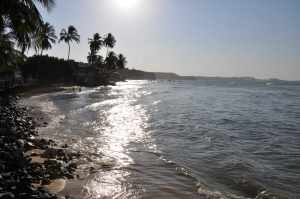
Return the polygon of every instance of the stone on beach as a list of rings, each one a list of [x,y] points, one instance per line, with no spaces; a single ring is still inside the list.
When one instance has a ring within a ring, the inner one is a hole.
[[[0,96],[0,140],[0,198],[30,198],[53,199],[57,198],[55,194],[64,189],[65,181],[63,178],[72,178],[77,165],[73,162],[71,162],[73,157],[78,157],[78,154],[66,152],[61,149],[50,149],[57,144],[53,140],[49,140],[37,138],[38,133],[35,127],[35,123],[27,108],[21,107],[17,104],[17,98],[9,95]]]
[[[64,188],[66,183],[66,180],[64,179],[55,179],[57,180],[52,180],[50,183],[50,184],[44,186],[49,192],[53,193],[57,193],[61,192]]]

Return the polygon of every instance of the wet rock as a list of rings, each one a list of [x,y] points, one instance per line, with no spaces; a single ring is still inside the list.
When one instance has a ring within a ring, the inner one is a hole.
[[[35,139],[33,142],[37,148],[46,150],[47,149],[48,149],[50,144],[52,143],[45,139]]]
[[[32,156],[31,159],[31,163],[38,163],[43,164],[46,160],[46,159],[39,156]]]
[[[259,193],[264,190],[264,187],[262,186],[258,183],[253,180],[245,178],[242,178],[242,179],[236,182],[237,183],[240,190],[244,193],[251,197],[254,197]]]
[[[68,171],[71,173],[75,172],[75,171],[77,168],[77,164],[75,163],[70,163],[67,167]]]
[[[51,179],[60,179],[63,177],[72,177],[72,172],[75,170],[76,166],[67,162],[76,156],[71,153],[67,153],[61,149],[52,151],[50,149],[45,155],[55,159],[59,157],[60,161],[54,160],[50,160],[47,158],[42,159],[41,155],[45,152],[41,149],[48,149],[57,144],[53,140],[37,139],[37,132],[34,125],[35,125],[34,118],[29,115],[28,111],[29,109],[17,106],[16,98],[12,96],[0,96],[0,199],[20,198],[23,199],[30,198],[53,199],[57,196],[42,188],[38,188],[42,185],[51,184]],[[32,159],[38,159],[44,161],[32,161]]]
[[[17,142],[19,144],[20,148],[24,148],[25,144],[25,141],[22,139],[18,139]]]
[[[207,199],[225,199],[225,197],[219,192],[217,192],[211,191],[206,188],[202,186],[201,186],[199,187],[198,188],[198,193],[200,197],[200,198]]]
[[[35,149],[36,147],[33,143],[29,142],[26,142],[24,145],[25,150],[27,151]]]
[[[61,149],[50,148],[46,149],[42,156],[42,157],[47,158],[54,158],[65,157],[66,155],[65,151],[62,149]]]
[[[43,187],[47,188],[46,189],[52,193],[58,193],[62,191],[64,189],[66,182],[64,179],[55,179],[57,180],[49,181],[49,183]]]

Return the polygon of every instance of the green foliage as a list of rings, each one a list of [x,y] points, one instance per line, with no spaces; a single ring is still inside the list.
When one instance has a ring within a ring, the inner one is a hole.
[[[127,63],[126,57],[123,56],[123,54],[119,54],[117,60],[116,65],[118,69],[124,69]]]
[[[13,70],[16,65],[21,65],[21,69],[25,77],[31,77],[43,80],[59,80],[64,79],[71,80],[73,77],[74,67],[77,64],[73,61],[65,61],[57,58],[45,56],[35,56],[31,57],[23,64],[25,58],[24,54],[26,50],[33,48],[42,55],[43,50],[51,49],[57,38],[55,32],[54,27],[47,23],[43,22],[42,17],[38,9],[38,4],[45,8],[49,11],[54,5],[55,0],[0,0],[0,71]],[[114,52],[110,52],[108,51],[116,45],[116,38],[109,32],[103,39],[97,32],[89,41],[90,52],[87,58],[89,63],[104,67],[109,70],[113,70],[119,68],[124,68],[127,62],[125,57],[121,54],[117,56]],[[68,60],[70,56],[70,43],[74,41],[78,43],[80,42],[80,36],[77,30],[74,26],[70,25],[67,29],[62,29],[60,33],[59,42],[62,41],[68,44]],[[107,49],[105,60],[98,53],[104,45]],[[16,50],[16,46],[20,51]]]
[[[90,64],[94,64],[95,60],[97,59],[97,55],[96,54],[92,54],[90,51],[87,57],[88,63]]]
[[[110,68],[107,69],[116,69],[118,59],[116,55],[112,50],[110,53],[109,51],[109,53],[105,60],[106,65]]]
[[[102,40],[101,36],[97,33],[95,33],[92,38],[89,39],[89,43],[90,51],[87,57],[88,63],[91,64],[97,64],[95,65],[101,66],[108,70],[121,69],[125,68],[126,63],[127,63],[126,59],[123,55],[123,54],[116,55],[113,51],[109,52],[108,50],[109,48],[113,48],[115,45],[116,41],[114,37],[111,33],[108,33]],[[105,59],[103,62],[103,57],[97,54],[100,49],[103,46],[107,47],[107,54]]]
[[[115,46],[116,40],[114,36],[110,33],[108,33],[106,37],[105,37],[103,41],[104,45],[108,48],[113,48]]]
[[[32,43],[32,40],[37,29],[41,27],[43,23],[41,15],[37,7],[37,2],[43,7],[49,10],[54,6],[54,0],[1,0],[0,5],[0,13],[1,17],[0,20],[7,32],[12,33],[16,42],[17,46],[20,47],[23,52],[25,49],[30,47]]]
[[[15,48],[15,46],[21,49],[22,54],[28,49],[34,46],[35,34],[38,29],[42,26],[42,17],[37,7],[37,3],[48,10],[50,10],[54,5],[54,0],[1,0],[0,3],[0,71],[4,71],[8,69],[14,70],[12,69],[24,58]]]
[[[22,54],[13,48],[14,43],[12,42],[11,38],[13,37],[11,33],[5,33],[0,31],[0,72],[4,72],[13,71],[15,68],[15,66],[23,61],[24,57]]]
[[[56,42],[57,36],[56,36],[54,27],[48,23],[43,23],[43,24],[38,30],[36,34],[37,34],[36,39],[36,51],[40,50],[42,55],[43,50],[47,50],[52,48],[52,42],[53,44]]]
[[[80,35],[79,35],[77,30],[74,26],[70,25],[66,31],[66,29],[62,29],[61,33],[60,34],[60,41],[63,41],[67,43],[74,41],[78,43],[80,42]]]
[[[103,42],[99,33],[95,33],[92,39],[89,38],[89,44],[90,50],[89,54],[87,58],[88,59],[88,63],[93,64],[102,64],[103,57],[96,54],[98,53],[98,52],[101,48],[103,44]]]
[[[110,33],[108,33],[104,39],[103,42],[107,49],[106,58],[108,57],[109,52],[109,48],[111,48],[111,49],[115,46],[116,40],[114,36]]]
[[[27,59],[26,63],[22,64],[20,68],[25,79],[32,77],[32,78],[37,79],[41,81],[60,82],[72,82],[74,79],[74,72],[76,68],[79,64],[71,60],[67,61],[63,59],[59,59],[55,57],[43,56],[34,56]]]

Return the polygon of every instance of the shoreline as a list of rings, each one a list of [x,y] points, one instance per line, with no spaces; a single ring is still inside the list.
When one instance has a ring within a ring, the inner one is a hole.
[[[58,197],[58,193],[64,189],[66,180],[74,178],[74,173],[77,167],[76,160],[81,154],[68,151],[68,145],[58,146],[56,142],[50,139],[49,140],[39,137],[37,129],[38,127],[47,125],[45,115],[41,112],[25,106],[18,105],[19,98],[12,95],[0,97],[1,108],[0,109],[1,122],[0,135],[1,162],[0,171],[0,198],[41,198],[45,199],[64,198],[68,198],[68,196],[62,196]]]
[[[34,188],[38,190],[37,186],[42,186],[42,189],[48,189],[49,193],[49,188],[52,189],[52,192],[57,192],[56,196],[62,199],[73,198],[72,196],[74,192],[80,192],[82,187],[78,186],[79,185],[78,180],[84,180],[77,176],[72,180],[68,180],[66,175],[64,180],[63,175],[59,174],[54,174],[58,177],[52,181],[52,185],[43,184],[42,180],[38,183],[31,183]],[[38,148],[32,149],[33,156],[29,155],[26,157],[33,159],[33,164],[44,164],[46,158],[51,160],[52,159],[59,160],[58,154],[64,153],[68,150],[61,143],[60,146],[55,145],[55,141],[51,140],[47,140],[43,139],[46,141],[37,141],[37,145],[35,142],[31,141]],[[43,128],[49,126],[50,123],[47,117],[47,113],[45,113],[34,106],[25,106],[27,107],[25,112],[28,114],[32,121],[34,127],[37,128],[41,127]],[[197,185],[197,190],[199,193],[199,195],[203,195],[203,197],[225,197],[217,192],[209,191],[209,189],[200,185]],[[279,196],[275,195],[265,190],[261,189],[259,193],[258,192],[254,199],[279,198],[286,198]],[[41,87],[40,93],[33,94],[28,96],[34,96],[37,94],[48,94],[47,88],[43,91]],[[43,143],[50,148],[55,148],[55,150],[40,149],[44,146],[38,146]],[[243,185],[245,189],[249,190],[249,186],[251,189],[251,184],[245,183]],[[55,167],[55,163],[50,161],[50,168]],[[50,183],[45,178],[44,183]],[[52,156],[48,156],[47,158],[47,154],[52,154]],[[63,88],[68,90],[70,88]],[[94,171],[98,169],[93,168]],[[70,182],[69,187],[67,186]],[[83,157],[85,155],[81,154]],[[42,198],[41,196],[37,198]],[[46,151],[46,155],[44,154]],[[62,155],[62,159],[64,159]],[[75,157],[75,159],[79,157]],[[92,170],[89,172],[93,172]]]
[[[14,92],[19,96],[24,97],[28,97],[32,96],[46,93],[50,93],[62,91],[66,90],[68,88],[77,87],[81,87],[76,84],[72,83],[59,83],[55,84],[49,84],[35,85],[24,87],[20,87],[15,89]]]

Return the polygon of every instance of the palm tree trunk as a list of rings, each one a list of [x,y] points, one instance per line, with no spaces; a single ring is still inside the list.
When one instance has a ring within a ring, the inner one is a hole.
[[[41,55],[42,57],[43,51],[43,49],[41,49],[40,57]]]
[[[68,41],[68,59],[69,61],[70,53],[70,43]]]
[[[109,47],[107,47],[106,55],[106,59],[108,57],[109,49]]]

